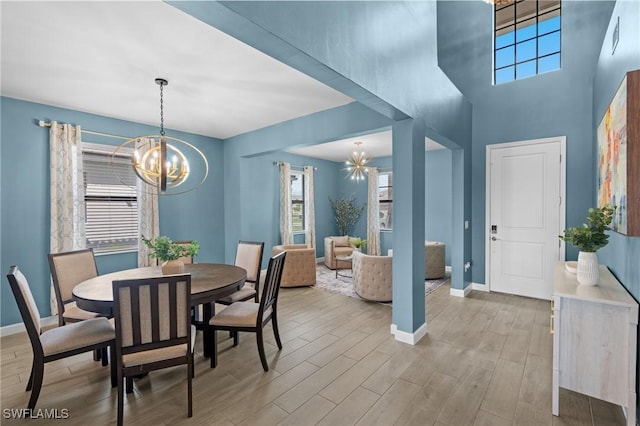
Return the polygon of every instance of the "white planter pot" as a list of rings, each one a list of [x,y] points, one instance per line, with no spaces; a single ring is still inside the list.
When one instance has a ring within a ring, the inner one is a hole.
[[[599,280],[599,266],[597,256],[595,252],[584,252],[580,251],[578,256],[577,269],[577,279],[580,284],[590,286],[594,286],[598,284]]]

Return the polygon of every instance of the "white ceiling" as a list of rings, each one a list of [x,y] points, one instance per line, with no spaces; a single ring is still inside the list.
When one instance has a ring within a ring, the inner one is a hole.
[[[158,126],[159,122],[159,86],[153,81],[157,76],[170,81],[164,92],[165,127],[223,139],[291,119],[349,103],[352,99],[289,67],[165,3],[156,1],[130,2],[1,2],[1,82],[0,93],[4,96]]]
[[[164,109],[165,127],[223,139],[288,120],[349,103],[352,99],[165,3],[156,1],[125,2],[13,2],[0,1],[2,28],[0,93],[4,96],[156,126],[159,126],[159,86],[153,81],[158,76],[170,81],[164,91]],[[363,141],[361,147],[370,158],[391,157],[391,130],[317,145],[291,149],[292,153],[333,161],[343,161],[352,153],[354,141]],[[426,138],[426,149],[441,149],[440,145]]]
[[[392,155],[392,132],[390,131],[379,132],[317,145],[288,149],[287,152],[305,156],[338,162],[344,161],[350,157],[355,147],[354,142],[358,141],[362,142],[360,149],[365,152],[367,158],[375,158],[388,157]],[[431,150],[444,149],[445,147],[430,139],[425,138],[425,150]]]

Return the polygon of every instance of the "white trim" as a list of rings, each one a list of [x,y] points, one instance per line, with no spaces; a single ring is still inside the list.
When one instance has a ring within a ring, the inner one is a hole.
[[[323,264],[324,262],[325,257],[323,256],[324,257],[320,257],[316,258],[316,263],[319,264]]]
[[[23,322],[19,322],[21,323],[11,324],[6,326],[0,327],[0,336],[2,337],[21,333],[27,331]],[[58,319],[57,315],[52,316],[41,318],[41,326],[46,327],[58,324]]]
[[[460,297],[464,298],[465,297],[470,293],[472,289],[472,285],[470,284],[462,290],[458,289],[451,288],[450,290],[450,294],[451,296]]]
[[[489,292],[490,291],[488,287],[489,286],[482,283],[474,283],[472,282],[470,287],[475,291]]]
[[[452,271],[452,267],[450,266],[445,266],[445,272],[448,272],[450,274]]]
[[[390,329],[391,333],[397,341],[408,344],[413,345],[417,344],[423,336],[424,337],[427,333],[427,326],[424,322],[415,332],[411,333],[399,330],[395,324],[391,324]]]
[[[565,228],[566,212],[566,136],[553,137],[497,144],[486,145],[485,176],[486,180],[485,189],[485,279],[486,292],[491,290],[490,275],[490,255],[491,251],[490,246],[490,235],[489,231],[491,226],[490,222],[491,216],[491,188],[490,169],[491,151],[494,149],[500,149],[521,146],[546,144],[547,143],[560,143],[560,202],[559,209],[560,213],[558,235],[562,234]],[[565,260],[565,243],[561,240],[559,255],[559,260]]]

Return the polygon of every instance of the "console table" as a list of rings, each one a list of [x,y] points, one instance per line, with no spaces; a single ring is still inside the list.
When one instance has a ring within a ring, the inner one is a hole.
[[[586,286],[578,284],[576,275],[566,271],[564,262],[558,262],[555,267],[554,280],[554,294],[552,300],[551,330],[553,339],[552,414],[559,416],[559,388],[561,387],[620,405],[626,409],[627,425],[636,425],[636,358],[638,315],[638,304],[615,278],[605,265],[600,265],[600,280],[598,286]]]

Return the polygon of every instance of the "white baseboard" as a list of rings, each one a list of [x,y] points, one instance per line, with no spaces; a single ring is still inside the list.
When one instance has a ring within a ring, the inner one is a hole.
[[[26,332],[25,324],[21,322],[22,323],[13,324],[1,327],[0,328],[0,335],[2,337],[20,333],[22,332]],[[46,327],[58,324],[58,319],[57,314],[56,316],[52,316],[41,318],[41,326]]]
[[[485,284],[481,283],[473,283],[472,281],[471,286],[473,290],[474,290],[486,292],[489,292],[489,286]]]
[[[323,264],[324,262],[325,257],[319,257],[317,258],[316,259],[316,263],[319,264]]]
[[[450,266],[445,266],[445,272],[451,273],[452,271],[452,267]]]
[[[451,288],[450,290],[450,294],[451,296],[460,297],[465,297],[470,293],[472,289],[472,285],[468,285],[468,286],[464,288],[464,290],[457,289]]]
[[[405,332],[397,329],[397,327],[395,324],[391,324],[390,331],[392,335],[394,335],[395,340],[412,345],[414,345],[419,342],[419,340],[427,334],[427,326],[424,322],[415,332],[411,333]]]

